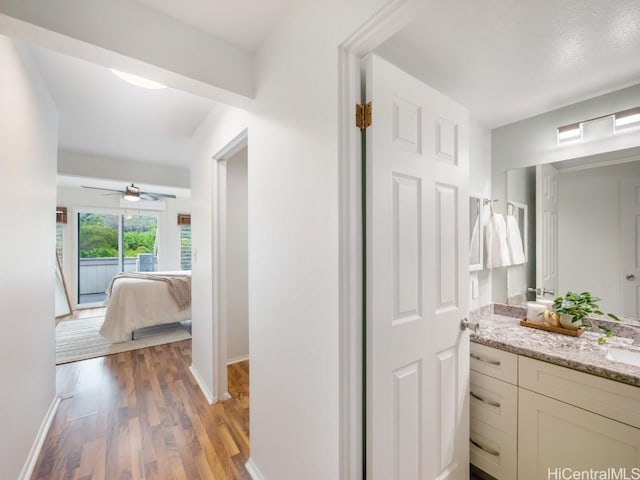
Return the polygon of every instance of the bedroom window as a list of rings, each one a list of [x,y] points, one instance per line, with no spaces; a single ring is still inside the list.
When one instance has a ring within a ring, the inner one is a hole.
[[[56,251],[60,260],[61,264],[63,263],[63,224],[56,224]]]
[[[103,302],[105,298],[105,291],[114,275],[123,272],[148,272],[156,270],[157,256],[157,216],[85,212],[78,212],[78,304],[90,304]]]
[[[191,218],[189,214],[178,214],[178,225],[180,229],[180,260],[181,270],[191,270],[191,249],[192,245],[191,240]]]

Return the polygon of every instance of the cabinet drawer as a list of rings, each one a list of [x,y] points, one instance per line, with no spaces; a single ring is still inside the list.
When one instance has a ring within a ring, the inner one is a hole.
[[[525,357],[521,357],[519,361],[519,375],[520,387],[536,392],[635,427],[640,429],[640,388],[581,372]]]
[[[470,462],[477,467],[499,480],[514,480],[517,476],[517,438],[482,422],[471,420],[470,437]]]
[[[508,383],[501,381],[480,373],[472,371],[470,375],[470,411],[471,419],[481,421],[494,427],[514,437],[517,435],[517,404],[518,392],[517,387]]]
[[[507,382],[517,386],[518,374],[518,356],[511,353],[476,343],[470,343],[470,369]]]

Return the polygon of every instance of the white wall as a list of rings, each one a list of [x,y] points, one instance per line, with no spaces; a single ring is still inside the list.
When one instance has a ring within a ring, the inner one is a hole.
[[[227,292],[227,354],[229,362],[247,359],[249,354],[248,285],[248,222],[247,159],[247,149],[246,147],[226,161],[226,222],[227,236],[226,240]]]
[[[621,219],[620,215],[621,189],[621,181],[627,178],[640,177],[640,162],[565,172],[561,171],[559,183],[559,293],[563,294],[569,291],[590,291],[593,295],[602,298],[600,305],[604,311],[618,314],[622,312],[622,294],[623,270],[621,254]]]
[[[557,127],[616,112],[638,106],[640,95],[640,84],[580,102],[492,130],[492,188],[494,197],[502,200],[498,208],[502,213],[506,213],[506,171],[510,169],[594,155],[610,151],[636,147],[640,145],[640,135],[635,131],[603,138],[593,141],[561,146],[557,145],[556,131]],[[499,269],[492,276],[493,289],[492,291],[493,301],[506,303],[507,289],[507,280],[506,269]]]
[[[63,228],[63,268],[72,303],[77,305],[77,215],[77,209],[108,209],[114,212],[157,216],[158,220],[157,242],[158,246],[158,270],[180,270],[180,230],[177,224],[177,213],[191,213],[190,198],[164,199],[166,207],[164,211],[138,210],[135,203],[131,203],[132,208],[124,209],[120,207],[120,195],[103,195],[104,192],[74,187],[57,187],[56,206],[68,207],[68,222]]]
[[[493,130],[494,167],[501,172],[508,169],[554,162],[574,158],[578,158],[610,151],[634,147],[640,145],[640,136],[635,132],[615,135],[588,142],[583,142],[558,146],[556,132],[557,127],[635,107],[637,107],[640,96],[640,84],[580,102],[498,128]]]
[[[183,188],[190,188],[190,170],[187,164],[182,168],[127,160],[90,154],[60,150],[58,161],[58,174],[94,178],[102,178],[112,180],[120,180],[126,183],[132,182]]]
[[[195,132],[190,143],[188,156],[191,166],[192,234],[192,369],[209,400],[223,392],[215,392],[214,350],[213,346],[214,336],[212,321],[214,308],[213,289],[213,242],[214,200],[217,196],[213,186],[217,184],[212,157],[246,129],[248,124],[248,116],[246,112],[235,108],[217,105]]]
[[[249,291],[251,366],[251,459],[266,480],[326,480],[339,478],[339,434],[340,430],[339,387],[339,233],[338,92],[338,45],[387,2],[380,0],[324,1],[303,0],[291,4],[290,10],[256,54],[256,98],[250,108],[252,112],[249,134]]]
[[[56,162],[58,113],[26,46],[0,36],[0,63],[2,67],[0,78],[0,202],[3,223],[0,245],[0,380],[3,386],[0,402],[2,425],[0,432],[0,479],[18,479],[43,421],[55,397],[54,299]]]

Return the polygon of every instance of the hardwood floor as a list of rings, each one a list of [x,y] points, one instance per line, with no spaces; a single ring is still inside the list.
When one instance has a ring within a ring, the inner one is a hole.
[[[191,360],[191,340],[57,366],[58,393],[63,400],[46,439],[32,479],[110,480],[115,479],[181,479],[250,480],[243,464],[249,459],[249,366],[247,361],[231,365],[228,372],[230,400],[213,405],[208,404],[188,370]]]

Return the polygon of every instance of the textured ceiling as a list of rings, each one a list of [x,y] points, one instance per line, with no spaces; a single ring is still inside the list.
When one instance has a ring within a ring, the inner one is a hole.
[[[493,128],[640,82],[640,5],[638,0],[544,0],[529,1],[515,0],[435,0],[429,3],[423,14],[410,25],[377,49],[378,53],[426,83],[467,107],[473,116],[489,127]]]

